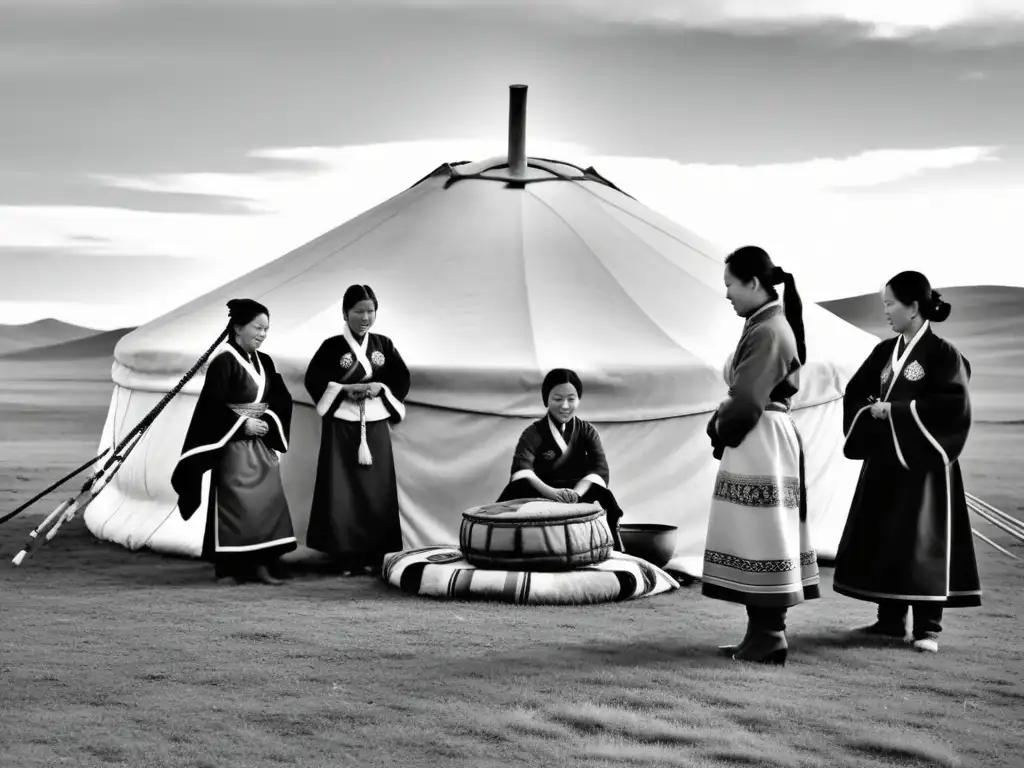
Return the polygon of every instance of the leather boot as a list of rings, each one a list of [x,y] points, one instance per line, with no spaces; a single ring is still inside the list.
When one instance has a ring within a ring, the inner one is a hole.
[[[779,665],[784,667],[788,652],[788,644],[784,631],[770,631],[757,628],[747,645],[733,655],[733,660]]]
[[[731,658],[736,653],[747,646],[755,633],[756,629],[753,621],[748,618],[746,631],[740,643],[731,645],[724,645],[718,646],[719,651],[724,655]]]
[[[282,580],[276,578],[270,574],[268,567],[264,564],[261,564],[256,567],[255,572],[256,579],[262,583],[269,585],[280,585],[284,583]]]
[[[907,635],[906,626],[893,623],[886,623],[878,621],[873,624],[857,628],[855,632],[859,634],[864,635],[897,639],[904,639]]]
[[[241,583],[238,573],[222,562],[215,562],[214,571],[215,583],[221,586],[228,586],[237,585]]]

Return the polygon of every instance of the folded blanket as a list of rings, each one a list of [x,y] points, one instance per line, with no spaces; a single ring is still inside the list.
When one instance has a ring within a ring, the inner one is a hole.
[[[598,564],[560,572],[517,571],[482,569],[469,564],[458,547],[434,546],[388,554],[384,556],[382,578],[389,584],[411,593],[432,597],[461,600],[491,600],[519,604],[586,604],[637,599],[678,589],[679,583],[663,570],[642,559],[614,551],[608,559]]]

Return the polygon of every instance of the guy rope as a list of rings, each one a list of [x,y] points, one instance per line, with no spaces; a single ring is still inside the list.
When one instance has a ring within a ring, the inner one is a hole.
[[[966,493],[966,497],[968,508],[980,517],[1001,530],[1009,534],[1020,543],[1024,543],[1024,522],[1023,522],[985,502],[972,494]],[[1016,560],[1020,560],[1020,558],[976,530],[972,528],[974,535],[1009,557]]]
[[[10,513],[0,519],[0,524],[6,523],[30,507],[37,501],[94,465],[113,451],[102,467],[85,482],[78,493],[63,502],[29,533],[21,550],[13,559],[13,565],[18,566],[38,549],[53,539],[64,524],[73,520],[78,513],[83,512],[88,506],[110,482],[160,413],[174,397],[196,373],[216,348],[229,335],[226,328],[183,377],[137,425],[113,449],[108,448],[91,460],[59,480]]]

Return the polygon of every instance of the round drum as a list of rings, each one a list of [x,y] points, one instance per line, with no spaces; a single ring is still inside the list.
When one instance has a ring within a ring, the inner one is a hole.
[[[491,569],[514,569],[544,571],[561,571],[600,563],[608,558],[613,548],[613,538],[606,520],[606,512],[600,505],[593,503],[568,504],[541,499],[523,499],[484,505],[464,511],[460,534],[460,547],[467,561],[478,568]]]

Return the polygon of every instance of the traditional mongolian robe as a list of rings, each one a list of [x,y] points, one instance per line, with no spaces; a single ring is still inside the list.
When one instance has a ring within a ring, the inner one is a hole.
[[[207,512],[202,557],[228,567],[254,561],[267,562],[297,546],[280,475],[279,453],[287,451],[292,409],[292,397],[269,356],[256,351],[251,357],[232,341],[227,341],[212,352],[203,386],[170,482],[179,496],[178,511],[186,521],[202,506]],[[244,424],[250,416],[266,423],[270,429],[262,438],[245,434]]]
[[[404,402],[411,385],[409,370],[391,340],[383,335],[368,333],[358,343],[346,323],[343,334],[325,340],[310,361],[305,378],[305,385],[322,419],[320,451],[307,539],[307,546],[330,555],[344,568],[381,568],[384,554],[403,549],[395,466],[389,430],[405,418]],[[359,465],[360,425],[359,401],[346,397],[341,385],[377,382],[382,385],[380,395],[365,400],[366,439],[372,455],[372,465]]]
[[[573,488],[584,479],[591,484],[581,497],[581,501],[598,503],[605,509],[609,526],[616,533],[623,513],[609,488],[610,474],[605,452],[598,432],[590,423],[576,417],[561,427],[547,415],[529,426],[521,435],[513,457],[510,481],[496,501],[539,497],[539,493],[527,478],[534,477],[555,488]]]
[[[844,399],[845,456],[864,462],[835,562],[834,590],[843,595],[871,602],[929,603],[952,608],[981,605],[981,589],[959,461],[971,426],[971,408],[968,390],[970,364],[951,344],[935,335],[927,321],[908,344],[900,343],[902,336],[880,342],[848,384]],[[892,403],[889,420],[874,419],[869,412],[872,398]]]
[[[799,360],[796,340],[778,299],[767,304],[747,319],[739,343],[724,373],[730,392],[707,425],[716,455],[721,458],[711,506],[702,580],[703,595],[762,609],[782,609],[819,597],[819,575],[816,555],[809,536],[803,450],[801,440],[789,412],[791,399],[799,387]]]

